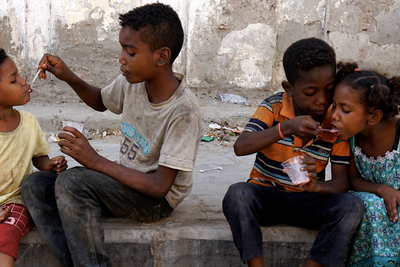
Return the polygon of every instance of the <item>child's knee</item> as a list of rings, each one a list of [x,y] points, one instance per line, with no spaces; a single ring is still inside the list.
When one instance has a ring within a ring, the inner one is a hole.
[[[363,200],[355,196],[351,195],[353,197],[352,200],[352,212],[357,215],[357,217],[363,218],[361,217],[363,216],[365,209]],[[348,195],[350,195],[349,193]]]
[[[230,186],[223,200],[223,208],[224,210],[228,208],[228,207],[232,205],[238,208],[238,206],[245,204],[253,201],[250,199],[254,198],[253,190],[251,190],[251,188],[248,183],[244,182],[239,182],[241,183],[237,183]]]
[[[359,198],[353,195],[346,193],[344,194],[343,195],[343,199],[341,205],[342,209],[351,220],[358,221],[363,217],[364,209],[364,205],[363,201]]]
[[[248,184],[243,182],[239,182],[241,183],[237,183],[233,184],[229,187],[227,192],[224,198],[225,201],[225,199],[230,200],[235,200],[238,198],[242,198],[246,195],[247,187]]]
[[[82,182],[80,172],[78,171],[74,168],[73,168],[59,174],[56,180],[55,185],[55,193],[57,197],[64,194],[66,192],[73,192],[77,189],[78,190],[82,190]]]

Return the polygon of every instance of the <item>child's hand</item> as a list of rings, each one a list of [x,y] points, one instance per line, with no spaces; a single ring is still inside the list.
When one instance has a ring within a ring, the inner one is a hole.
[[[43,71],[39,73],[39,78],[46,79],[47,79],[47,76],[46,71],[48,71],[55,75],[58,79],[65,81],[67,81],[72,77],[75,75],[73,73],[63,61],[62,59],[57,56],[55,56],[48,54],[44,54],[38,65],[42,67]]]
[[[306,176],[309,177],[310,181],[307,183],[303,185],[303,187],[306,191],[311,192],[316,192],[318,188],[317,187],[317,182],[316,177],[317,179],[316,166],[316,162],[314,158],[307,156],[301,156],[302,158],[300,163],[302,164],[306,164],[306,167],[303,167],[302,170],[307,172]]]
[[[63,171],[67,169],[68,165],[67,166],[67,161],[64,156],[56,156],[48,161],[46,164],[46,169],[50,171],[57,171],[57,174],[59,174]]]
[[[92,169],[96,169],[98,160],[101,157],[90,144],[87,139],[80,131],[73,127],[66,126],[62,128],[62,132],[57,135],[61,139],[58,144],[61,148],[60,151],[71,157],[83,166]]]
[[[5,209],[2,208],[4,207],[0,207],[0,223],[1,223],[7,220],[8,216],[9,218],[10,210],[11,210],[10,207],[8,207]]]
[[[309,139],[315,136],[320,132],[317,128],[320,124],[321,123],[315,121],[311,116],[307,115],[303,116],[297,116],[294,118],[283,123],[282,124],[282,131],[285,131],[283,134],[286,136],[290,135],[294,135],[302,139]],[[289,129],[289,133],[288,134],[285,130],[286,127],[290,128]]]
[[[398,221],[398,206],[400,206],[400,192],[397,190],[389,186],[385,186],[380,189],[380,194],[379,194],[384,200],[388,216],[390,221],[394,222],[394,223]]]

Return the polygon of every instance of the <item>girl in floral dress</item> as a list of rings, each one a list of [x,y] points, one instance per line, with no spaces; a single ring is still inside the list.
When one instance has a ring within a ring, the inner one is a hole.
[[[385,266],[400,266],[400,224],[398,220],[399,216],[400,196],[400,121],[398,117],[400,101],[400,77],[394,77],[389,79],[374,71],[358,71],[356,63],[346,64],[338,63],[338,84],[335,89],[333,100],[332,123],[338,130],[339,139],[345,140],[350,139],[352,154],[350,169],[350,179],[351,193],[361,198],[364,202],[365,210],[363,219],[355,233],[352,241],[349,246],[349,251],[346,266],[360,266],[364,267]]]

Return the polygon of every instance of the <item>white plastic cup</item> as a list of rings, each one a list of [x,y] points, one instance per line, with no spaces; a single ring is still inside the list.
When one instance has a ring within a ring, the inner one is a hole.
[[[300,164],[301,158],[300,160],[300,156],[297,156],[292,158],[285,161],[281,164],[285,170],[294,185],[303,185],[309,182],[310,181],[309,177],[306,176],[307,172],[308,171],[302,171],[301,168],[307,166],[304,164]]]
[[[62,127],[64,128],[66,126],[73,127],[80,131],[82,133],[84,125],[83,123],[74,122],[70,121],[62,121]]]
[[[74,122],[70,121],[62,121],[62,128],[64,128],[66,126],[73,127],[75,128],[82,133],[83,133],[83,129],[84,125],[83,123]],[[74,136],[71,132],[63,131],[61,132],[66,133],[67,133],[73,136]]]

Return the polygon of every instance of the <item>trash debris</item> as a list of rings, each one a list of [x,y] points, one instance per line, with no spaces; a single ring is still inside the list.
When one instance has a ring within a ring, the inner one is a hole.
[[[243,97],[238,95],[232,94],[220,94],[221,101],[224,103],[228,103],[239,104],[246,105],[247,102],[246,98]]]
[[[199,170],[200,173],[204,173],[208,171],[217,170],[223,170],[223,168],[221,167],[216,167],[212,168],[203,170]]]
[[[208,129],[206,133],[203,136],[201,140],[202,141],[210,142],[215,140],[215,139],[221,142],[225,142],[229,147],[229,142],[233,140],[232,139],[241,134],[244,128],[239,126],[235,127],[230,127],[229,125],[225,124],[225,126],[222,126],[217,123],[212,122],[208,125]]]
[[[219,124],[215,123],[210,123],[209,126],[210,129],[220,129],[221,127]]]
[[[225,129],[231,132],[236,134],[240,134],[241,132],[242,131],[238,129],[234,129],[229,127],[222,127]]]
[[[204,135],[201,140],[202,141],[210,142],[214,140],[216,138],[214,136],[210,136]]]
[[[98,131],[100,130],[91,129],[89,132],[93,137],[94,138],[100,138],[102,139],[111,136],[120,136],[121,134],[120,130],[114,130],[108,129],[102,132]]]
[[[83,133],[83,134],[88,140],[92,140],[93,138],[92,134],[90,134],[90,132],[88,130],[84,129],[82,133]]]
[[[50,133],[47,139],[48,142],[51,143],[58,143],[58,139],[57,136],[56,136],[52,133]]]

